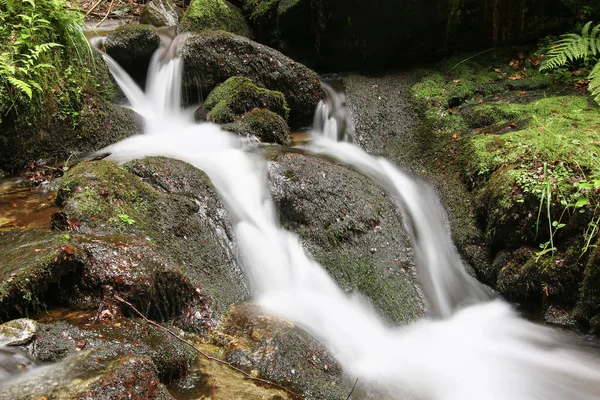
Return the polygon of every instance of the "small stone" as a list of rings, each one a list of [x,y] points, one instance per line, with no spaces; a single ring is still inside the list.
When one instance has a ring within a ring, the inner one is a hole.
[[[32,340],[38,329],[37,323],[30,319],[23,318],[19,319],[13,320],[0,325],[0,346],[6,346],[4,345],[14,346],[26,344]]]

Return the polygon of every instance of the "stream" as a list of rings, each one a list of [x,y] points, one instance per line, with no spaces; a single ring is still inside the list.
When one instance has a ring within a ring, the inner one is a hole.
[[[119,163],[147,156],[164,156],[183,160],[206,172],[210,177],[231,217],[236,240],[241,250],[243,265],[252,285],[255,299],[267,309],[305,329],[331,351],[347,372],[387,392],[390,397],[402,399],[597,399],[600,392],[600,358],[573,338],[559,331],[523,320],[508,304],[494,296],[466,272],[448,233],[442,208],[433,190],[425,183],[400,170],[385,158],[372,156],[347,140],[348,114],[341,98],[333,93],[318,108],[310,144],[301,147],[303,151],[336,160],[360,172],[380,185],[395,201],[402,212],[406,229],[410,235],[417,266],[417,273],[431,318],[403,327],[389,327],[363,300],[343,292],[321,266],[306,253],[297,237],[279,226],[276,209],[268,191],[267,162],[252,152],[252,146],[244,138],[222,131],[216,124],[194,124],[190,113],[181,109],[179,101],[182,63],[179,57],[162,59],[166,51],[176,55],[178,48],[165,47],[157,51],[150,67],[147,92],[143,93],[117,63],[105,56],[112,73],[128,98],[131,107],[145,118],[146,132],[105,148],[98,153],[110,153],[109,159]]]

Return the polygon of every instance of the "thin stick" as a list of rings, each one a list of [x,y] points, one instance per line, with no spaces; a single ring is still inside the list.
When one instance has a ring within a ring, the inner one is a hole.
[[[98,27],[99,27],[107,18],[110,13],[111,13],[113,5],[115,1],[116,0],[111,0],[111,4],[110,2],[109,7],[106,14],[102,20],[95,26]]]
[[[490,49],[485,50],[478,53],[474,55],[463,60],[456,64],[445,73],[448,73],[458,66],[467,61],[480,55],[490,51],[494,50],[494,48],[490,48]]]
[[[86,12],[86,16],[87,16],[93,12],[96,7],[97,9],[97,6],[104,0],[99,0]]]
[[[346,399],[347,400],[349,400],[350,399],[353,392],[357,384],[358,380],[358,377],[355,381],[355,382],[351,390]]]
[[[300,395],[278,384],[265,379],[258,378],[242,370],[223,360],[211,356],[201,350],[191,342],[181,337],[169,329],[145,317],[134,305],[115,294],[114,298],[128,306],[147,323],[155,327],[164,331],[191,347],[207,359],[225,365],[251,379],[283,390],[297,399],[304,400]]]

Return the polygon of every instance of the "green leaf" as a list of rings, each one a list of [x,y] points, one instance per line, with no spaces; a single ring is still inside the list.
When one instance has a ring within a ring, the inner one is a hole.
[[[19,89],[26,94],[29,98],[30,99],[32,99],[32,91],[30,85],[23,81],[13,77],[8,76],[8,80],[11,84]]]
[[[585,197],[580,197],[576,202],[574,206],[576,207],[574,208],[580,208],[590,203],[590,202],[589,198]]]

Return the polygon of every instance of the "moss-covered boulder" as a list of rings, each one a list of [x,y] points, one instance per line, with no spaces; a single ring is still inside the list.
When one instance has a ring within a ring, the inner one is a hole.
[[[215,342],[224,349],[226,359],[234,365],[249,372],[253,370],[259,371],[261,377],[280,384],[310,399],[337,399],[346,397],[352,382],[343,372],[341,367],[328,351],[305,332],[287,321],[279,319],[266,313],[256,305],[249,303],[242,303],[231,307],[223,317],[216,332],[212,335]]]
[[[281,116],[267,109],[254,109],[235,120],[234,122],[223,125],[222,128],[225,130],[243,135],[252,135],[258,138],[263,142],[270,143],[275,143],[288,146],[291,142],[288,125]]]
[[[226,0],[192,0],[183,17],[179,27],[180,31],[187,32],[200,32],[206,30],[221,30],[247,37],[251,37],[251,32],[247,25],[241,10]]]
[[[579,259],[580,254],[575,247],[565,254],[539,256],[532,249],[523,247],[509,254],[504,254],[496,265],[501,264],[496,285],[501,294],[512,301],[523,302],[540,306],[546,303],[551,303],[572,306],[577,302],[579,286],[582,279],[584,266]]]
[[[179,20],[179,16],[182,12],[182,10],[176,7],[173,1],[169,0],[152,0],[144,5],[141,9],[140,14],[140,23],[145,24],[152,25],[156,27],[167,26],[176,26]]]
[[[208,31],[190,36],[183,49],[183,56],[185,61],[183,84],[192,102],[194,94],[206,97],[216,86],[231,77],[241,75],[249,78],[259,86],[283,93],[290,109],[290,124],[293,128],[310,125],[316,105],[324,95],[317,74],[304,66],[286,57],[277,51],[240,36],[221,31]]]
[[[79,164],[66,174],[59,188],[56,200],[62,205],[66,218],[77,221],[77,227],[71,236],[80,242],[92,259],[88,261],[81,284],[83,291],[96,297],[103,295],[102,288],[109,286],[148,312],[151,317],[161,320],[166,320],[189,313],[194,314],[193,308],[209,306],[205,312],[199,312],[200,323],[210,324],[213,318],[217,318],[230,305],[248,297],[248,285],[235,259],[227,214],[220,203],[213,187],[206,175],[188,164],[164,158],[148,158],[130,162],[125,169],[105,160]],[[112,268],[116,263],[120,268]],[[79,234],[86,235],[78,239]]]
[[[104,44],[106,53],[110,56],[133,77],[137,79],[143,79],[146,75],[151,58],[160,45],[160,39],[154,26],[139,24],[127,24],[117,28],[108,35]]]
[[[233,122],[236,116],[240,116],[250,111],[255,108],[266,108],[287,120],[289,113],[285,96],[280,92],[270,90],[258,87],[253,83],[251,79],[241,76],[236,76],[228,79],[222,84],[216,87],[209,95],[204,103],[205,110],[208,112],[207,116],[207,120],[221,124],[224,123]]]
[[[344,290],[363,294],[385,318],[394,323],[408,322],[423,315],[421,300],[415,287],[409,238],[403,230],[402,219],[394,203],[376,186],[368,179],[345,167],[313,157],[296,154],[286,154],[276,158],[270,167],[272,192],[279,210],[282,224],[300,236],[306,249],[321,263]]]

